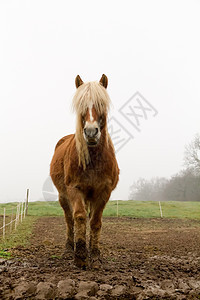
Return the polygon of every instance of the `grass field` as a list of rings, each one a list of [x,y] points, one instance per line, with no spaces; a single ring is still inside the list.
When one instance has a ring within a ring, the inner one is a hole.
[[[9,258],[11,254],[8,250],[18,245],[26,245],[29,240],[29,237],[32,231],[33,225],[35,221],[36,223],[38,217],[47,216],[63,216],[63,211],[58,202],[51,202],[39,201],[37,202],[30,202],[28,209],[28,216],[24,219],[23,223],[18,226],[16,231],[13,231],[11,235],[9,233],[9,228],[4,240],[1,238],[2,234],[2,229],[0,232],[0,257]],[[117,210],[118,212],[118,216],[122,217],[123,216],[135,218],[160,218],[160,210],[158,202],[134,201],[109,201],[104,211],[104,216],[113,216],[117,217]],[[163,218],[173,218],[182,219],[186,218],[191,219],[200,219],[200,202],[161,202],[162,210],[163,214]],[[15,214],[16,210],[17,203],[8,203],[4,204],[0,204],[0,229],[3,224],[3,213],[5,207],[6,209],[7,220],[6,224],[10,221],[11,213]]]
[[[29,238],[32,232],[33,226],[37,219],[37,217],[31,216],[27,216],[23,221],[23,223],[20,223],[17,228],[17,230],[13,230],[11,235],[9,232],[9,227],[8,229],[8,233],[6,233],[6,238],[4,239],[3,240],[1,235],[2,233],[0,230],[0,258],[7,258],[7,259],[11,258],[11,253],[8,249],[13,248],[19,245],[21,245],[25,246],[29,244]],[[0,225],[1,227],[1,223]]]
[[[128,200],[130,201],[118,201],[118,216],[125,216],[137,218],[160,218],[160,210],[158,202],[136,201]],[[179,218],[200,219],[200,202],[174,202],[161,202],[162,210],[164,218]],[[58,202],[46,202],[39,201],[35,202],[30,202],[28,212],[29,216],[62,216],[63,212]],[[104,216],[117,216],[117,201],[109,201],[104,211]],[[3,213],[3,208],[6,207],[7,214],[11,213],[11,208],[16,207],[16,203],[8,203],[6,204],[0,204],[0,215],[4,214]]]

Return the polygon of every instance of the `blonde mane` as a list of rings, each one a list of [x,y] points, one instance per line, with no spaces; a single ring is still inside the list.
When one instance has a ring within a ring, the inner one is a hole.
[[[110,99],[108,94],[106,90],[100,83],[96,82],[86,82],[88,83],[83,83],[77,90],[72,101],[72,105],[77,114],[81,114],[83,115],[86,113],[87,109],[90,105],[94,106],[98,114],[102,114],[106,112],[109,110],[110,104]]]
[[[86,114],[88,107],[94,106],[94,107],[99,115],[103,114],[107,116],[108,111],[111,103],[109,96],[106,90],[100,83],[96,82],[83,83],[83,84],[79,86],[76,92],[72,101],[72,106],[77,115],[76,131],[75,135],[77,152],[78,152],[79,161],[79,165],[82,165],[84,169],[85,169],[90,160],[90,158],[87,144],[83,136],[82,121],[82,117]],[[106,142],[107,146],[109,142],[112,146],[112,142],[109,136],[107,128],[107,124],[105,126],[106,138]]]

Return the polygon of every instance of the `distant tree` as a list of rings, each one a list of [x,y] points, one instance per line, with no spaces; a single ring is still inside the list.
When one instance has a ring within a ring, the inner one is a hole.
[[[151,192],[151,188],[147,180],[143,178],[139,178],[136,182],[134,182],[132,186],[130,188],[130,194],[129,199],[138,200],[149,200],[149,199]]]
[[[173,176],[168,180],[165,178],[153,178],[148,180],[141,178],[134,182],[130,189],[130,194],[129,199],[135,200],[154,201],[162,200],[181,201],[200,201],[200,136],[198,133],[191,142],[185,148],[185,153],[184,162],[186,166],[186,169],[181,171]]]
[[[195,175],[194,171],[191,167],[190,169],[183,170],[175,175],[171,177],[171,178],[166,185],[163,191],[164,198],[167,200],[172,201],[200,201],[200,177],[196,175]]]
[[[186,167],[190,169],[192,168],[196,175],[200,175],[200,135],[198,134],[197,134],[192,141],[192,142],[188,144],[185,148],[185,155],[184,160]]]
[[[163,191],[168,181],[168,180],[164,178],[160,178],[156,177],[158,178],[153,178],[149,180],[143,179],[145,178],[141,178],[134,182],[133,184],[130,188],[130,194],[129,199],[133,200],[146,201],[155,201],[164,200],[163,197]]]
[[[165,178],[153,178],[148,180],[141,178],[134,182],[130,189],[130,193],[129,200],[150,201],[200,201],[200,176],[195,173],[193,168],[188,169],[180,171],[180,172],[170,178],[169,180]]]

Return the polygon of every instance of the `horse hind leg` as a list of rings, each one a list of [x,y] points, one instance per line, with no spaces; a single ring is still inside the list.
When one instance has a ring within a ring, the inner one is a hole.
[[[66,224],[66,230],[67,236],[66,245],[66,249],[68,252],[72,252],[74,249],[74,222],[72,213],[72,209],[69,200],[68,200],[66,195],[62,194],[59,195],[59,200],[60,204],[64,211],[65,218]]]

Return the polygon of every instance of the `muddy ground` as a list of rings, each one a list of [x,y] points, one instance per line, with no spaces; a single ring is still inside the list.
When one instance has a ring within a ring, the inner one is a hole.
[[[92,300],[101,299],[200,299],[200,221],[189,220],[155,219],[109,218],[104,218],[101,240],[102,262],[102,269],[98,271],[88,269],[81,270],[74,266],[72,258],[67,256],[64,252],[65,236],[65,226],[63,217],[44,217],[39,219],[35,225],[33,234],[28,247],[18,247],[12,250],[13,259],[6,261],[0,258],[0,299],[88,299]]]

